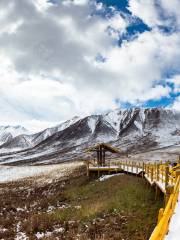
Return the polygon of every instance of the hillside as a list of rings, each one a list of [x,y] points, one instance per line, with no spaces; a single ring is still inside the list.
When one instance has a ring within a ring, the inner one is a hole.
[[[163,202],[162,196],[158,201],[154,201],[154,191],[148,187],[146,182],[141,178],[123,174],[111,175],[109,179],[96,179],[89,181],[86,175],[86,168],[84,164],[78,162],[45,166],[27,166],[9,167],[3,166],[4,170],[9,178],[0,177],[0,186],[2,190],[0,193],[1,202],[0,215],[0,223],[1,227],[0,238],[8,240],[16,239],[20,240],[25,239],[44,239],[52,240],[57,239],[61,240],[86,239],[104,239],[111,239],[137,240],[143,236],[143,239],[148,239],[156,223],[158,209],[162,206]],[[32,174],[34,168],[34,175]]]
[[[16,135],[15,133],[13,138],[13,134],[13,128],[9,129],[9,133],[10,135],[11,133],[12,137],[8,138],[6,138],[1,146],[0,145],[1,152],[3,151],[7,152],[10,151],[14,151],[31,148],[35,146],[50,136],[59,131],[61,131],[67,128],[79,119],[78,117],[75,117],[62,123],[54,127],[50,128],[48,128],[40,132],[33,134],[27,134],[28,131],[27,130],[23,132],[16,132]],[[2,133],[5,134],[5,131],[2,130]],[[24,128],[22,127],[21,127],[22,129]]]
[[[20,135],[23,134],[27,134],[29,133],[28,130],[23,127],[18,125],[16,126],[12,126],[6,125],[8,126],[0,126],[0,145],[5,144],[3,143],[9,142],[15,138],[15,137]]]
[[[117,109],[101,115],[92,115],[81,119],[79,118],[74,118],[54,128],[44,130],[43,132],[32,135],[28,135],[28,139],[23,135],[17,137],[8,141],[1,146],[1,155],[0,159],[1,163],[9,163],[11,162],[22,163],[46,163],[44,162],[55,163],[61,161],[65,161],[81,157],[85,157],[84,149],[98,142],[109,142],[113,145],[121,149],[123,154],[139,154],[156,150],[160,151],[163,149],[170,149],[171,153],[175,152],[175,155],[179,153],[177,146],[180,145],[180,112],[178,112],[161,108],[143,109],[137,108],[135,109]],[[22,151],[10,153],[7,152],[18,146],[20,149],[29,148]],[[28,142],[29,137],[34,144],[23,144]]]

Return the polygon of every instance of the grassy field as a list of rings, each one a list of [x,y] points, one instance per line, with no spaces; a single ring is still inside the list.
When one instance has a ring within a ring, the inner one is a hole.
[[[76,186],[72,186],[63,193],[71,207],[63,210],[58,210],[53,213],[53,217],[54,217],[63,221],[80,221],[81,224],[86,223],[92,224],[95,218],[99,220],[91,228],[91,234],[87,236],[94,240],[96,235],[101,238],[108,239],[148,239],[149,236],[156,222],[158,209],[162,206],[162,199],[157,202],[154,199],[154,192],[151,188],[147,186],[145,181],[140,178],[137,178],[133,176],[123,175],[119,176],[116,176],[102,182],[94,181],[84,185],[78,184]]]
[[[52,240],[65,239],[69,240],[74,239],[86,240],[90,239],[123,240],[139,240],[148,239],[156,223],[157,219],[158,209],[164,204],[161,197],[158,202],[154,200],[154,192],[146,182],[141,178],[128,175],[117,175],[102,182],[95,180],[89,182],[85,176],[77,176],[69,180],[57,181],[44,186],[27,186],[24,188],[21,182],[9,185],[4,193],[0,210],[0,239],[15,239],[18,235],[25,237],[21,239],[47,239]]]

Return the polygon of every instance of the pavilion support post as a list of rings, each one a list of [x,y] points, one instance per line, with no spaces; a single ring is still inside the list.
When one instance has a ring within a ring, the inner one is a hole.
[[[104,148],[102,154],[103,158],[102,156],[103,160],[103,166],[105,166],[106,165],[105,160],[105,150]]]
[[[102,160],[102,148],[103,147],[99,146],[99,151],[100,163],[101,167],[103,165]]]
[[[84,163],[86,163],[87,175],[88,178],[89,176],[89,160],[88,160]]]
[[[98,167],[100,164],[100,153],[98,149],[97,151],[97,161]]]
[[[108,164],[109,163],[110,165],[110,161],[108,161],[108,162],[107,164],[106,162],[106,152],[116,153],[120,153],[119,152],[116,148],[111,147],[109,144],[101,143],[99,144],[98,144],[95,146],[91,148],[89,148],[89,151],[94,152],[96,153],[97,159],[97,166],[104,166],[108,165]]]

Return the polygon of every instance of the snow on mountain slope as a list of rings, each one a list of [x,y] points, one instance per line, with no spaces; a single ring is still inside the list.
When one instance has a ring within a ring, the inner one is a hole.
[[[67,128],[71,125],[72,125],[78,121],[79,119],[80,121],[80,117],[76,116],[71,119],[64,122],[57,126],[59,132],[60,131],[61,131]]]
[[[95,117],[89,117],[88,120],[88,125],[91,131],[91,133],[94,133],[96,127],[97,121],[97,116],[93,116]]]
[[[1,152],[14,151],[22,150],[23,149],[27,149],[32,147],[38,144],[55,133],[59,131],[61,131],[73,124],[80,119],[77,116],[60,124],[52,128],[49,128],[42,131],[31,135],[23,134],[24,133],[19,131],[20,134],[16,134],[12,135],[12,137],[6,139],[1,147]]]
[[[1,152],[9,152],[18,151],[20,150],[29,148],[33,146],[33,143],[34,135],[29,135],[23,134],[18,136],[17,136],[9,140],[5,143],[1,145],[0,153]]]
[[[43,141],[57,132],[62,131],[79,120],[79,117],[75,116],[77,117],[75,117],[60,124],[54,127],[46,129],[45,130],[40,132],[33,135],[32,138],[33,140],[31,145],[34,146],[38,144]]]
[[[23,127],[18,125],[19,126],[0,126],[0,144],[2,144],[10,140],[19,135],[23,134],[27,134],[29,133],[28,130]]]
[[[119,124],[122,118],[122,115],[120,110],[118,109],[116,109],[116,110],[108,112],[108,113],[104,115],[104,120],[108,122],[109,122],[110,125],[118,132],[119,132],[120,125]]]
[[[22,160],[33,163],[38,162],[45,162],[43,161],[53,162],[64,161],[80,157],[84,157],[85,153],[84,149],[98,142],[109,142],[120,149],[125,153],[135,153],[149,151],[151,150],[180,144],[180,112],[177,112],[161,108],[143,109],[135,108],[133,109],[117,109],[101,115],[94,115],[83,118],[82,119],[78,118],[73,119],[51,129],[47,129],[40,133],[35,134],[35,138],[33,138],[33,147],[27,151],[12,154],[8,153],[4,155],[1,153],[0,162],[22,162]],[[13,145],[9,146],[10,149]]]

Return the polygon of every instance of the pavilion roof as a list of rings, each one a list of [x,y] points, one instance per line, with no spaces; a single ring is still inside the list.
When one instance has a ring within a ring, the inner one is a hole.
[[[104,143],[99,143],[87,149],[87,153],[88,152],[98,151],[101,146],[106,151],[113,153],[120,153],[119,149],[116,148],[111,146],[110,144]]]

